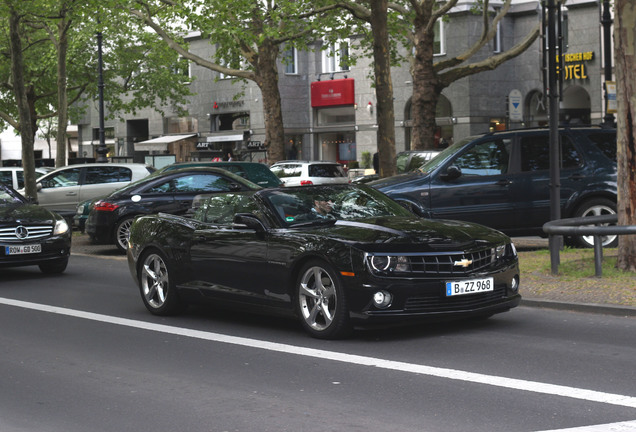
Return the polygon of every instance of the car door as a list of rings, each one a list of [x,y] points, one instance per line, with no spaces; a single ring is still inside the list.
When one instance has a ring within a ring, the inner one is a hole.
[[[56,211],[74,214],[79,200],[80,180],[82,167],[73,167],[54,172],[42,178],[38,184],[42,186],[38,191],[38,203],[46,208]]]
[[[513,178],[509,171],[514,136],[505,136],[489,137],[469,145],[460,153],[445,163],[431,178],[430,197],[430,207],[434,218],[456,219],[479,223],[499,229],[504,229],[515,225],[516,212],[512,192]],[[449,166],[457,167],[462,172],[457,178],[447,177]]]
[[[205,216],[201,219],[208,223],[207,227],[195,231],[194,240],[190,250],[191,259],[198,286],[206,295],[249,302],[263,302],[276,303],[281,300],[267,294],[272,291],[270,285],[274,279],[270,277],[273,264],[268,261],[268,233],[250,228],[234,226],[232,222],[236,213],[253,213],[257,208],[251,195],[235,193],[217,195],[209,198],[204,205]]]
[[[85,168],[84,176],[80,187],[79,202],[96,198],[103,197],[116,190],[128,184],[132,178],[132,173],[129,168],[114,166],[90,166]]]
[[[520,212],[520,217],[517,224],[517,229],[533,229],[540,230],[544,223],[550,221],[550,162],[549,133],[522,134],[519,139],[520,163],[520,170],[515,188],[515,195]],[[572,139],[568,134],[560,133],[560,152],[561,156],[560,171],[560,189],[561,207],[564,207],[569,197],[579,192],[586,177],[584,162]]]

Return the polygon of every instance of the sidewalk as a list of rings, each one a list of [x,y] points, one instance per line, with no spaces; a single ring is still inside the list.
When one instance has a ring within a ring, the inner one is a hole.
[[[633,301],[636,297],[636,278],[631,286],[612,286],[601,278],[590,278],[585,280],[561,281],[558,277],[546,276],[542,278],[540,283],[528,283],[521,272],[521,282],[522,306],[529,306],[565,310],[587,312],[636,317],[636,309],[633,305]],[[91,243],[87,235],[74,232],[72,243],[72,254],[95,255],[124,260],[126,256],[113,245],[95,245]],[[521,256],[521,264],[523,261],[523,253],[539,249],[548,249],[548,240],[537,237],[519,237],[512,239]]]

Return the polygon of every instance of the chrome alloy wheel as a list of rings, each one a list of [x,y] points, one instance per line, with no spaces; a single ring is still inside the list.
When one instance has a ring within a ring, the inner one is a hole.
[[[331,277],[324,268],[318,266],[314,266],[307,269],[301,278],[299,290],[299,300],[302,317],[307,325],[311,328],[317,331],[322,331],[328,328],[334,320],[337,306],[337,298],[336,287]]]
[[[143,297],[147,305],[152,308],[158,309],[164,306],[169,290],[169,276],[167,267],[162,257],[153,253],[147,256],[143,263],[140,276],[140,283]]]
[[[132,225],[134,218],[127,218],[118,223],[115,234],[116,239],[116,246],[121,250],[125,252],[128,246],[128,242],[130,235],[130,229]]]
[[[611,215],[616,213],[613,208],[610,207],[601,203],[596,203],[586,209],[581,214],[582,217],[594,216]],[[605,236],[601,236],[602,246],[605,247],[613,243],[617,239],[617,235],[607,235]],[[587,247],[594,247],[594,236],[581,236],[584,243]],[[607,226],[610,224],[604,224],[601,226]]]

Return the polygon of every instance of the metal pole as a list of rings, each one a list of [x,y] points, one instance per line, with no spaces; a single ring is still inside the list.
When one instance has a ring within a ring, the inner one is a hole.
[[[102,48],[102,32],[97,32],[98,50],[98,86],[99,108],[99,145],[97,151],[98,156],[96,160],[98,162],[108,162],[108,158],[106,156],[108,150],[105,144],[104,127],[104,103],[103,88],[104,90],[103,73]]]
[[[547,24],[548,40],[548,86],[549,108],[549,127],[550,131],[549,135],[550,169],[550,208],[551,220],[559,220],[561,217],[560,204],[560,168],[559,123],[559,92],[557,86],[557,41],[555,17],[556,8],[561,6],[555,5],[555,0],[548,0],[547,12],[548,16]],[[560,262],[559,253],[562,243],[562,236],[550,236],[550,242],[551,270],[552,274],[557,274]]]
[[[603,27],[604,73],[605,82],[612,81],[612,59],[613,59],[611,43],[611,27],[613,23],[610,11],[610,0],[603,0],[603,10],[601,19],[601,23]],[[615,119],[613,114],[607,112],[609,105],[609,97],[605,83],[604,84],[605,110],[604,125],[610,127],[615,127]]]

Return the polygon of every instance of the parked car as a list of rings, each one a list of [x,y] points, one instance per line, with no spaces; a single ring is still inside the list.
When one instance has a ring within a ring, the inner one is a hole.
[[[38,203],[44,207],[57,212],[71,221],[77,210],[79,202],[105,195],[130,183],[145,177],[154,172],[155,168],[143,164],[123,163],[91,163],[66,166],[55,170],[38,179],[38,187],[37,197]]]
[[[405,205],[418,215],[434,218],[454,219],[475,222],[500,230],[512,236],[545,235],[541,226],[550,220],[549,130],[545,129],[524,129],[490,133],[485,135],[469,137],[444,150],[435,158],[425,164],[416,172],[379,180],[369,184]],[[561,167],[560,172],[560,192],[561,214],[563,218],[616,213],[617,190],[616,130],[593,127],[560,128]],[[584,247],[591,247],[594,239],[584,236],[569,239],[572,243]],[[604,246],[615,246],[618,236],[608,236],[603,239]]]
[[[161,213],[182,214],[191,209],[193,201],[198,195],[235,191],[259,190],[261,187],[224,169],[212,167],[193,167],[167,171],[161,174],[147,177],[118,190],[92,204],[86,224],[86,231],[93,242],[100,244],[113,244],[123,251],[126,250],[130,227],[135,217],[139,215],[163,212]]]
[[[54,212],[32,203],[9,186],[0,183],[0,267],[11,267],[37,265],[43,273],[62,273],[67,266],[71,248],[71,231],[65,219]]]
[[[347,335],[354,324],[394,324],[412,321],[485,317],[514,308],[520,303],[518,258],[511,240],[500,232],[472,223],[424,219],[416,216],[383,194],[365,185],[331,185],[277,188],[255,191],[223,193],[207,198],[191,217],[157,214],[140,217],[132,224],[127,254],[130,271],[139,288],[144,306],[155,315],[167,315],[179,312],[184,304],[205,299],[296,315],[307,332],[317,338],[337,338]],[[326,215],[319,215],[314,206],[332,208]]]
[[[336,162],[320,161],[311,161],[289,160],[274,163],[270,168],[275,175],[282,180],[285,186],[298,186],[328,184],[335,184],[348,183],[349,181],[342,165]]]
[[[272,172],[268,166],[258,162],[230,161],[209,162],[199,161],[193,161],[191,162],[185,162],[168,165],[157,171],[159,173],[181,168],[201,166],[207,167],[208,166],[222,168],[247,179],[256,184],[262,187],[280,187],[284,183]]]
[[[0,182],[12,187],[13,189],[18,190],[24,188],[24,171],[22,167],[0,167]],[[51,171],[44,168],[37,167],[35,169],[36,179]]]

